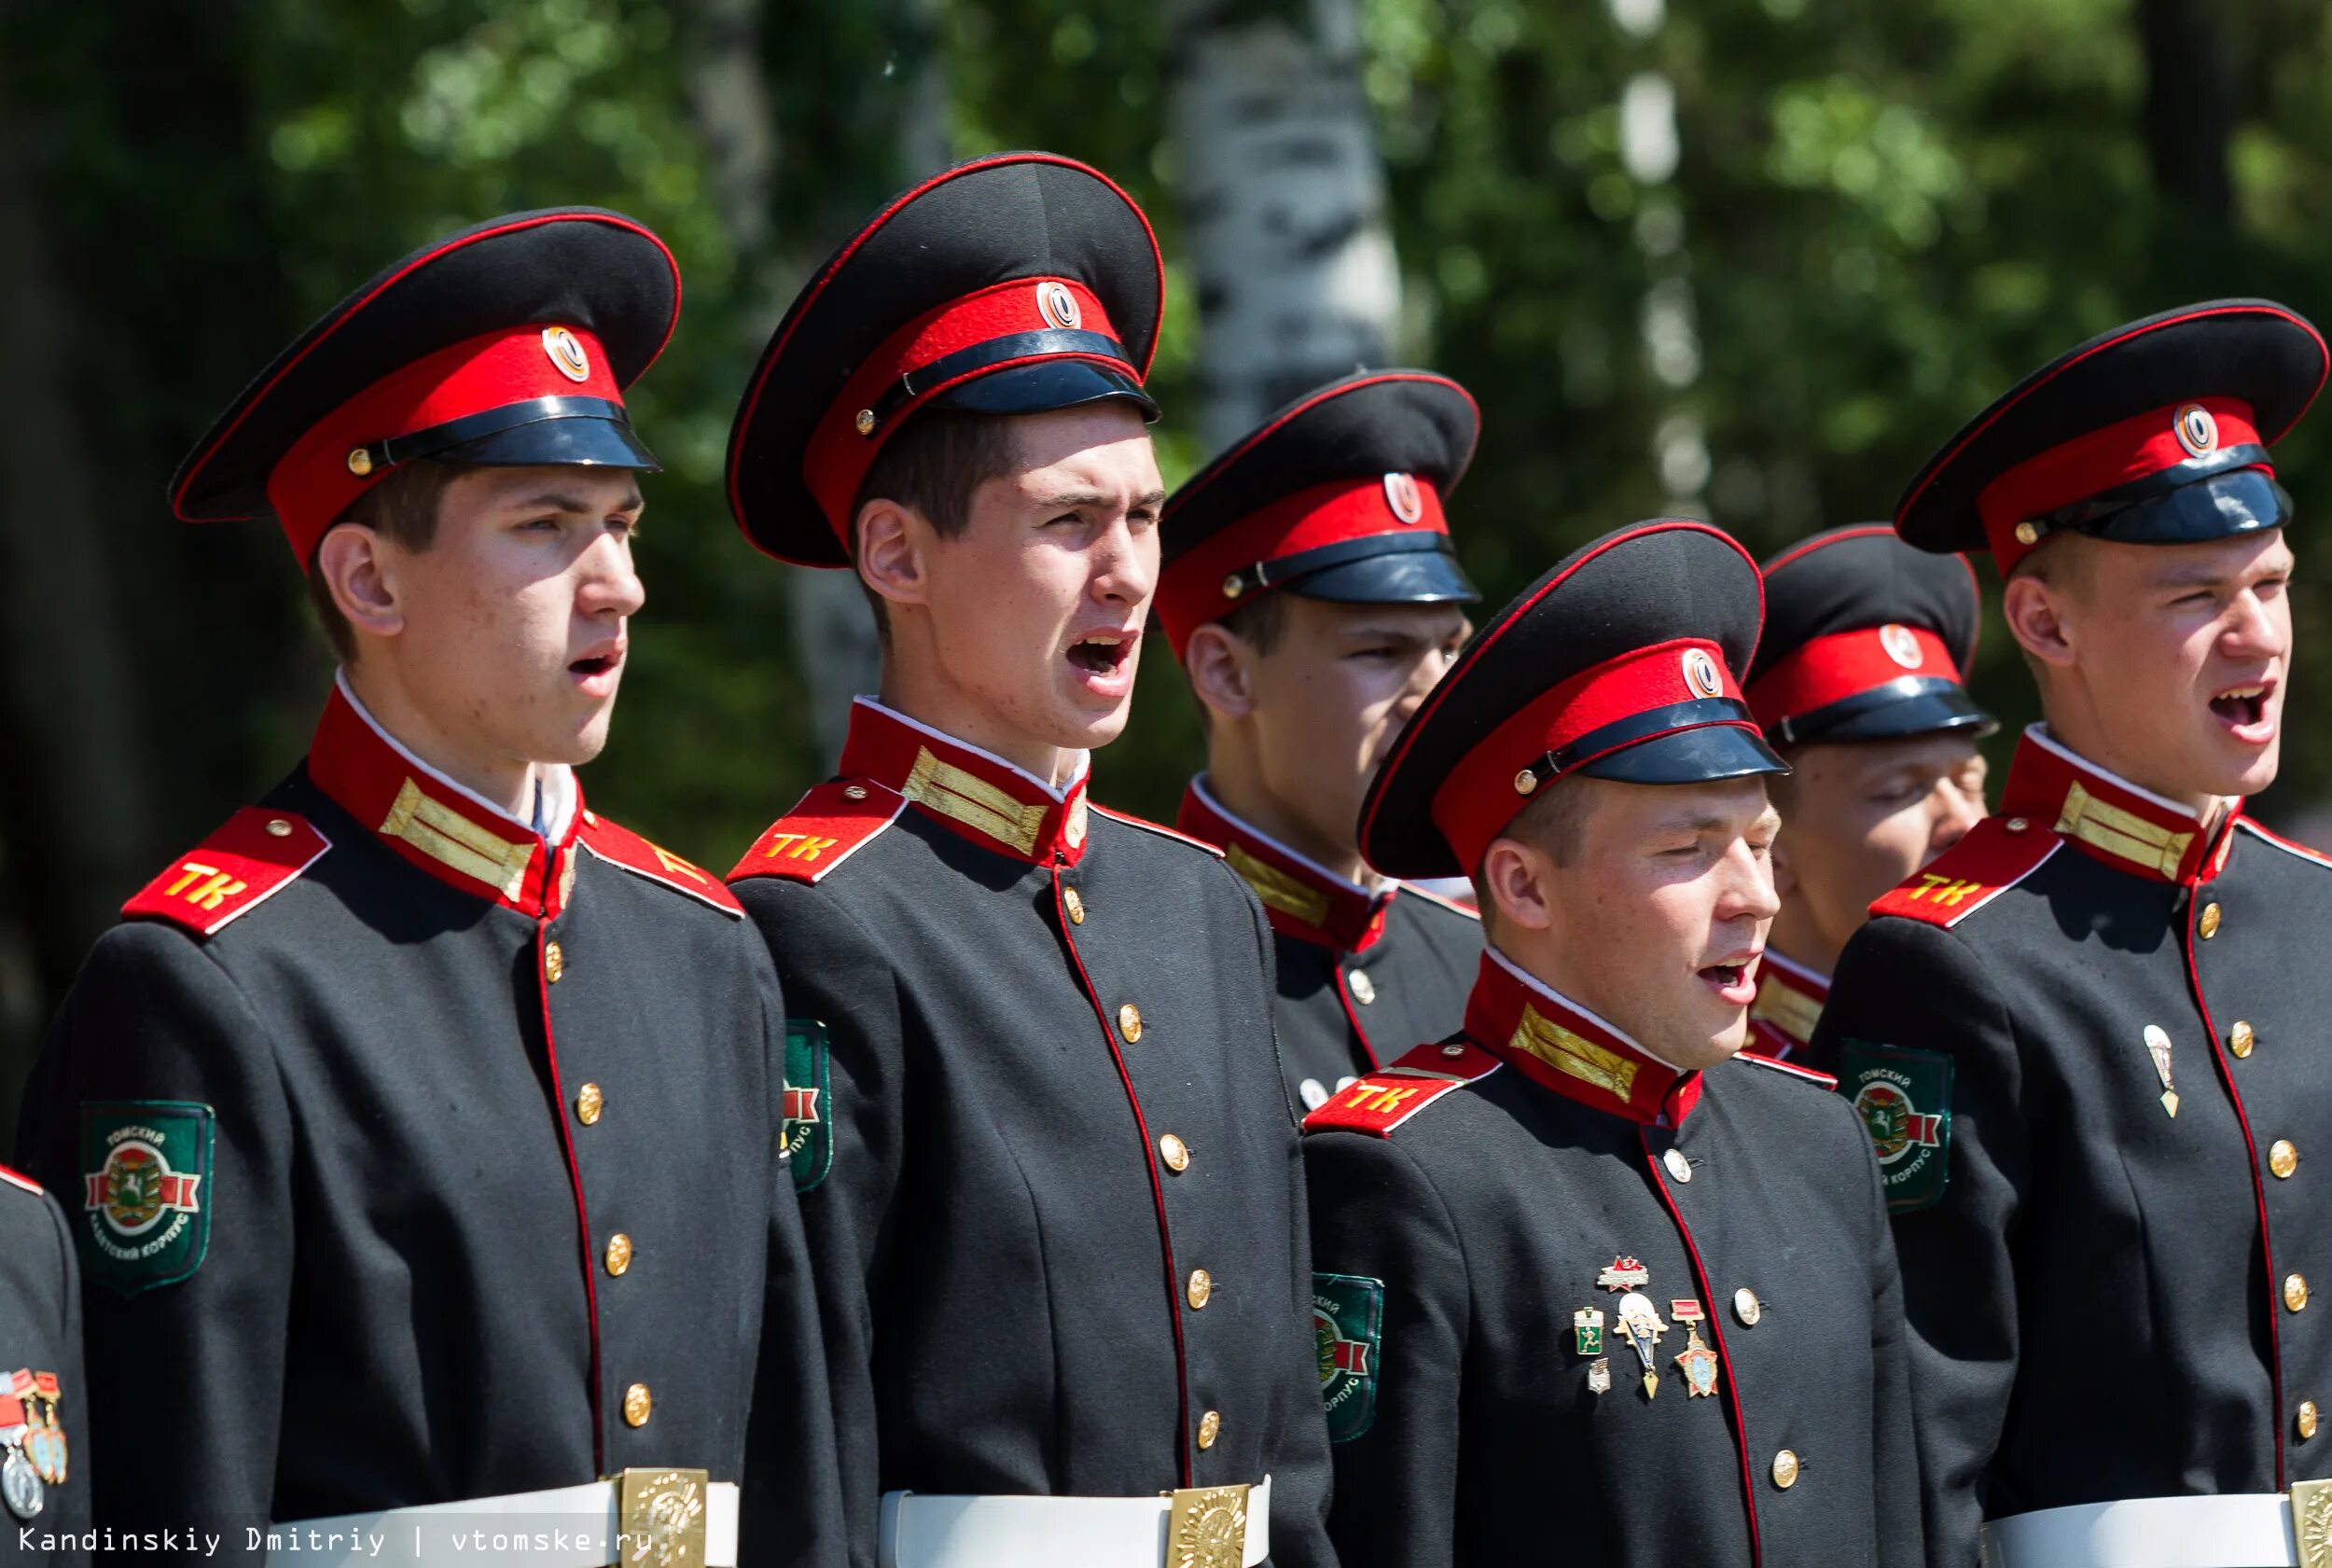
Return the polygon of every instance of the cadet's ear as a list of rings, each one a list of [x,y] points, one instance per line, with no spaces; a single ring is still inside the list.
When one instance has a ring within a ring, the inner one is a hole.
[[[1553,862],[1544,850],[1513,837],[1494,840],[1485,854],[1480,883],[1494,905],[1498,920],[1528,931],[1546,931],[1553,923],[1554,890],[1549,879]]]
[[[2003,590],[2003,617],[2009,632],[2028,656],[2043,664],[2061,669],[2072,666],[2075,659],[2075,637],[2066,611],[2066,595],[2038,574],[2022,573],[2010,576]]]
[[[885,600],[895,604],[922,604],[927,602],[930,543],[937,536],[927,521],[917,510],[886,498],[868,499],[854,520],[858,541],[856,568],[864,584]]]
[[[390,547],[372,528],[358,522],[341,522],[329,529],[316,549],[316,574],[329,592],[336,608],[353,630],[378,637],[391,637],[401,631],[406,624]]]
[[[1225,718],[1242,719],[1255,710],[1249,660],[1252,651],[1242,639],[1216,622],[1201,625],[1192,632],[1184,650],[1183,662],[1194,694],[1204,706]]]
[[[1785,897],[1796,890],[1797,881],[1788,847],[1787,823],[1785,818],[1783,828],[1771,847],[1770,860],[1774,891],[1777,897]]]

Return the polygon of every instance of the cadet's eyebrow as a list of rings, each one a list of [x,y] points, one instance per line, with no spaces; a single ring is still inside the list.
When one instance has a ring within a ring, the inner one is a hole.
[[[572,494],[546,492],[524,500],[508,503],[512,508],[527,510],[545,509],[578,514],[590,513],[596,509],[589,501]],[[628,512],[644,507],[644,496],[635,489],[610,510],[617,512]]]

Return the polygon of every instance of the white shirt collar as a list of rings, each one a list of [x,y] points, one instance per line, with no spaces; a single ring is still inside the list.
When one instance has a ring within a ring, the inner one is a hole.
[[[538,832],[533,820],[522,820],[422,759],[394,736],[375,718],[351,687],[344,669],[336,671],[335,683],[341,697],[381,740],[411,768],[531,835]],[[534,768],[548,842],[557,844],[564,840],[576,810],[577,787],[572,768],[565,764],[535,763]]]

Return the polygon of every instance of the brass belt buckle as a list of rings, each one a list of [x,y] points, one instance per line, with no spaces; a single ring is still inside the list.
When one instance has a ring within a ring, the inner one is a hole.
[[[628,1468],[614,1478],[618,1488],[618,1533],[617,1562],[620,1568],[705,1568],[709,1473],[704,1469]]]
[[[1164,1494],[1171,1503],[1163,1568],[1242,1568],[1248,1517],[1249,1485],[1245,1483],[1197,1489],[1181,1489]]]
[[[2298,1562],[2302,1568],[2332,1568],[2332,1480],[2294,1482],[2288,1493]]]

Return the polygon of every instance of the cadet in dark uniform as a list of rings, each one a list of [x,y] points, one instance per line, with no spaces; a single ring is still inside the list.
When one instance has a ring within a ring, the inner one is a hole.
[[[1960,839],[1984,813],[1985,762],[1976,742],[1998,728],[1962,685],[1979,630],[1980,604],[1973,573],[1964,558],[1915,551],[1884,524],[1844,526],[1799,542],[1764,564],[1766,620],[1743,693],[1769,741],[1792,768],[1769,787],[1784,823],[1772,857],[1780,902],[1751,1010],[1751,1050],[1833,1073],[1836,1062],[1812,1058],[1808,1048],[1839,951],[1866,919],[1869,904]]]
[[[2311,325],[2281,305],[2239,299],[2195,306],[2119,327],[2031,375],[1953,438],[1912,482],[1895,514],[1904,539],[1929,551],[1991,548],[2006,576],[2003,618],[2037,672],[2046,723],[2024,735],[1994,815],[1873,908],[1875,918],[1847,946],[1815,1044],[1832,1050],[1880,1152],[1905,1270],[1933,1564],[1971,1568],[1985,1519],[1992,1560],[2012,1568],[2316,1562],[2332,1508],[2300,1494],[2332,1474],[2332,1433],[2320,1433],[2320,1402],[2332,1398],[2332,1325],[2310,1291],[2332,1273],[2332,1200],[2313,1141],[2332,1120],[2332,1059],[2321,1048],[2332,991],[2332,866],[2243,817],[2241,800],[2273,779],[2291,651],[2287,508],[2266,450],[2296,423],[2325,378],[2325,345]],[[2286,1488],[2301,1505],[2296,1558]]]
[[[778,327],[731,435],[731,500],[748,538],[783,561],[858,570],[884,625],[883,691],[855,706],[838,780],[814,788],[743,854],[731,880],[779,961],[815,1122],[798,1122],[795,1167],[824,1303],[855,1551],[890,1568],[1133,1568],[1323,1563],[1326,1454],[1311,1373],[1300,1155],[1271,1035],[1270,933],[1260,907],[1214,850],[1089,801],[1088,754],[1123,728],[1158,561],[1159,483],[1141,380],[1158,337],[1161,270],[1145,218],[1121,191],[1087,167],[1046,154],[1008,154],[955,166],[895,201],[813,277]]]
[[[1473,453],[1479,418],[1472,398],[1452,381],[1419,371],[1357,372],[1295,401],[1233,446],[1167,501],[1156,617],[1188,676],[1207,728],[1208,770],[1190,784],[1176,826],[1222,849],[1264,905],[1277,939],[1279,1045],[1291,1092],[1306,1109],[1415,1044],[1456,1026],[1481,948],[1478,918],[1464,907],[1367,870],[1352,835],[1365,784],[1471,630],[1463,606],[1479,597],[1456,562],[1442,506]]]
[[[718,879],[587,810],[571,770],[602,745],[641,590],[630,559],[639,471],[655,467],[620,401],[673,328],[679,279],[664,244],[618,214],[573,209],[515,215],[458,233],[396,263],[314,325],[240,396],[180,469],[172,501],[188,521],[274,513],[309,576],[344,662],[306,758],[281,783],[160,873],[93,951],[54,1025],[24,1103],[24,1158],[70,1203],[89,1297],[89,1421],[123,1457],[98,1473],[97,1521],[118,1532],[216,1529],[233,1554],[271,1521],[391,1528],[401,1561],[454,1561],[453,1535],[481,1524],[598,1539],[653,1490],[669,1524],[704,1531],[702,1561],[733,1562],[756,1372],[767,1388],[746,1519],[754,1562],[841,1560],[815,1301],[783,1147],[783,1008],[766,951]]]
[[[29,1178],[0,1166],[0,1563],[80,1564],[90,1560],[84,1545],[90,1523],[90,1454],[78,1274],[68,1220],[61,1203]]]
[[[1773,894],[1766,853],[1778,825],[1762,785],[1784,766],[1763,743],[1734,679],[1758,637],[1758,575],[1738,544],[1704,524],[1656,521],[1611,534],[1563,562],[1491,622],[1414,719],[1367,797],[1358,835],[1372,866],[1414,877],[1473,869],[1490,941],[1460,1032],[1361,1080],[1306,1119],[1319,1374],[1337,1464],[1332,1535],[1347,1566],[1559,1563],[1567,1568],[1867,1568],[1917,1562],[1921,1541],[1899,1285],[1878,1177],[1855,1120],[1819,1073],[1739,1055]]]

